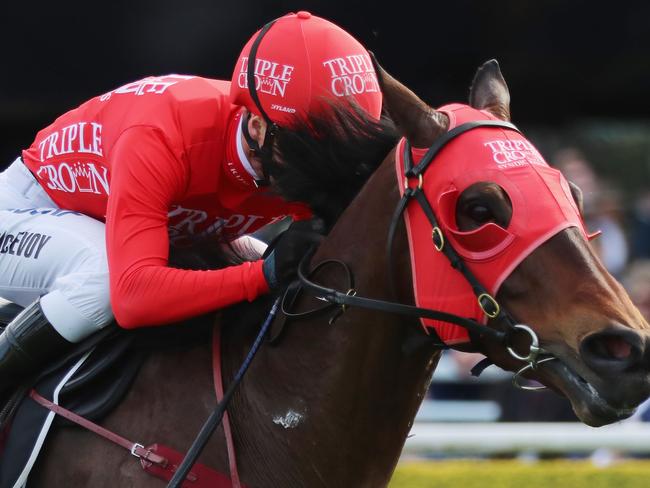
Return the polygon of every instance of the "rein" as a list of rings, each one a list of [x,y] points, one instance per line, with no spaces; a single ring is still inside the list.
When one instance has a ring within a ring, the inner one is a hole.
[[[409,203],[414,200],[419,204],[431,225],[433,246],[437,252],[442,252],[448,259],[452,267],[459,271],[471,286],[479,305],[485,316],[500,326],[498,330],[470,319],[446,312],[401,303],[358,296],[355,289],[351,289],[346,293],[320,285],[311,280],[308,268],[311,253],[304,257],[298,268],[298,277],[302,286],[317,298],[339,306],[344,310],[347,306],[352,306],[413,317],[431,319],[455,324],[468,330],[471,341],[475,345],[480,338],[489,338],[504,346],[512,357],[526,363],[513,377],[513,385],[523,389],[532,390],[541,388],[521,385],[519,381],[523,373],[530,369],[535,369],[538,364],[556,359],[539,346],[539,340],[535,332],[526,325],[516,323],[467,267],[464,261],[450,243],[446,241],[432,206],[422,189],[425,172],[436,156],[449,142],[464,133],[479,127],[490,127],[503,128],[520,132],[518,128],[509,122],[488,120],[465,123],[449,131],[443,136],[435,141],[417,165],[413,164],[411,146],[407,139],[404,148],[404,193],[394,212],[389,226],[386,252],[391,290],[394,290],[393,270],[391,266],[393,242],[397,227]],[[530,338],[530,345],[527,354],[520,354],[514,349],[513,338],[516,333],[526,333]],[[432,328],[431,333],[439,340],[436,333]],[[408,185],[415,179],[416,185]],[[542,359],[539,355],[548,355]]]
[[[190,484],[199,488],[213,488],[229,486],[236,487],[242,486],[239,479],[229,426],[224,426],[228,448],[229,464],[232,479],[196,461],[215,429],[227,415],[226,408],[254,358],[279,308],[280,298],[276,298],[271,309],[246,357],[224,394],[221,382],[221,369],[217,359],[215,373],[215,387],[218,403],[213,412],[208,418],[190,448],[184,456],[170,447],[160,444],[153,444],[147,447],[142,444],[130,440],[103,427],[47,399],[33,389],[29,393],[30,398],[41,406],[127,450],[140,461],[143,469],[154,476],[169,481],[168,488],[176,488]],[[213,336],[213,362],[215,358],[215,348],[220,347],[219,341]],[[103,338],[110,332],[96,333]],[[91,346],[99,341],[93,340]]]
[[[267,339],[268,344],[274,345],[278,343],[288,323],[294,320],[304,320],[322,314],[332,312],[327,323],[332,326],[347,309],[345,305],[339,306],[335,303],[327,302],[322,306],[313,308],[302,312],[293,312],[291,311],[302,294],[304,289],[300,281],[296,280],[287,287],[284,292],[280,304],[280,309],[281,313],[277,320],[273,323]],[[354,277],[351,268],[343,261],[334,259],[330,259],[321,262],[312,269],[309,273],[310,277],[316,274],[322,269],[329,265],[335,265],[344,271],[346,282],[345,288],[348,294],[353,296],[356,292],[354,288]]]
[[[244,361],[222,398],[212,413],[205,422],[203,426],[168,485],[167,488],[179,488],[183,483],[187,475],[201,453],[214,431],[221,422],[227,407],[243,377],[259,349],[271,323],[275,317],[279,304],[280,299],[276,298],[268,315],[261,327],[259,332]]]
[[[393,302],[357,296],[356,291],[352,289],[345,293],[332,288],[328,288],[311,281],[308,277],[310,273],[307,269],[311,255],[307,254],[302,260],[298,269],[298,277],[303,287],[319,299],[340,306],[344,311],[347,306],[355,306],[368,309],[420,318],[427,318],[449,322],[464,327],[477,334],[488,335],[502,343],[505,339],[505,333],[486,327],[473,320],[440,311]],[[302,316],[302,314],[291,314],[295,316]]]

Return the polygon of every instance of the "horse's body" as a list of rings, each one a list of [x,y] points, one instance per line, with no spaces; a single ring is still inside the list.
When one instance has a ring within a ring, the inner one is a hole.
[[[330,326],[325,315],[316,325],[298,322],[289,324],[279,345],[262,347],[229,409],[242,479],[251,486],[382,486],[388,482],[440,353],[427,347],[411,354],[402,349],[408,336],[416,333],[416,326],[377,312],[357,324],[360,311],[351,309]],[[208,344],[193,349],[153,353],[124,401],[102,424],[143,444],[161,442],[184,452],[215,405]],[[154,487],[162,483],[142,471],[138,462],[125,451],[88,432],[70,428],[58,430],[46,444],[43,460],[30,478],[35,486]],[[378,212],[375,219],[362,217],[373,209],[391,208],[397,200],[393,166],[384,164],[360,198],[365,204],[351,207],[330,234],[314,260],[335,257],[354,264],[354,269],[374,269],[373,273],[355,273],[357,289],[388,298],[378,285],[386,282],[385,267],[370,260],[383,254],[383,242],[377,239],[341,247],[352,235],[377,235],[387,230],[390,212]],[[224,376],[231,379],[247,351],[264,314],[250,314],[245,328],[235,309],[224,315]],[[222,430],[216,431],[201,460],[223,472],[228,473]],[[397,249],[406,247],[405,233],[396,244]],[[339,284],[340,272],[330,283]],[[325,272],[318,278],[328,282]],[[262,306],[257,309],[263,313],[268,307]],[[408,279],[408,272],[399,278]]]
[[[326,316],[289,324],[278,346],[263,346],[229,407],[242,482],[250,486],[364,486],[373,487],[387,485],[440,354],[430,347],[404,347],[422,332],[417,320],[352,307],[330,326]],[[545,243],[521,264],[503,286],[498,298],[518,319],[529,323],[558,358],[561,367],[540,366],[537,378],[568,396],[581,419],[595,425],[611,422],[624,415],[648,395],[647,362],[643,359],[646,325],[619,287],[598,262],[587,243],[572,229],[566,229]],[[215,404],[208,344],[190,349],[158,352],[149,359],[124,402],[102,424],[142,444],[160,442],[184,452]],[[335,258],[349,263],[354,273],[356,291],[367,296],[390,299],[385,247],[390,218],[399,197],[392,152],[336,223],[312,261]],[[131,455],[89,432],[71,428],[60,429],[48,440],[42,457],[30,479],[34,486],[153,487],[163,483],[144,473]],[[241,363],[271,301],[265,300],[257,305],[237,307],[223,314],[224,377],[227,383]],[[399,228],[394,245],[397,298],[404,303],[413,303],[408,245],[403,227]],[[199,460],[223,472],[228,472],[223,432],[218,429]],[[613,391],[620,404],[596,395],[591,399],[562,368],[578,371],[605,396],[611,383],[622,384],[626,390]],[[422,134],[395,110],[390,112],[411,139],[427,145],[444,129],[439,127]],[[485,344],[481,349],[499,364],[513,370],[522,366],[496,344]],[[344,282],[336,268],[327,268],[317,276],[319,282],[341,288]],[[475,88],[473,99],[483,99],[489,84]],[[396,91],[398,102],[408,105],[410,93]],[[430,125],[435,118],[423,113],[418,124]],[[386,96],[391,109],[396,106],[395,96]],[[626,327],[625,335],[613,332]],[[302,299],[299,308],[308,307]]]

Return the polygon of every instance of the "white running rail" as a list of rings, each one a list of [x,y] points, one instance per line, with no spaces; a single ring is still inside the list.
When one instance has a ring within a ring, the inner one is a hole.
[[[600,448],[610,449],[628,453],[650,453],[650,423],[629,421],[598,428],[592,428],[580,423],[502,423],[482,422],[460,423],[432,423],[416,422],[412,428],[410,436],[406,442],[403,454],[410,455],[445,454],[484,454],[507,453],[527,451],[567,453],[588,453]]]

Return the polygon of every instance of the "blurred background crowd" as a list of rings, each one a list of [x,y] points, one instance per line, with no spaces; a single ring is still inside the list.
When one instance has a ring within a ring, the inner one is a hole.
[[[0,80],[0,170],[32,142],[35,133],[60,114],[91,97],[145,76],[179,72],[230,80],[234,62],[243,42],[261,25],[289,11],[307,10],[338,23],[374,51],[384,66],[433,106],[452,101],[465,101],[474,70],[485,60],[497,57],[511,91],[513,120],[534,142],[548,161],[583,189],[587,228],[603,232],[593,243],[609,271],[621,280],[646,318],[650,318],[650,66],[649,2],[632,2],[544,0],[530,3],[516,0],[434,2],[318,1],[241,1],[228,3],[204,0],[180,3],[172,0],[119,0],[99,3],[73,0],[61,2],[12,2],[4,4],[0,16],[0,47],[3,59]],[[459,353],[446,353],[436,374],[427,399],[438,402],[436,408],[422,407],[421,418],[448,420],[558,421],[575,419],[567,402],[551,393],[533,395],[513,389],[508,376],[491,367],[478,379],[470,378],[469,369],[479,358]]]

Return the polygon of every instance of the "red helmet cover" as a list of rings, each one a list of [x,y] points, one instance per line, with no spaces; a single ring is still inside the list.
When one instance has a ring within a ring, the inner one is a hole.
[[[373,118],[378,119],[381,112],[382,96],[373,65],[366,49],[348,33],[331,22],[304,11],[278,18],[260,41],[256,55],[254,67],[257,93],[264,110],[271,120],[281,126],[290,126],[297,116],[307,116],[318,110],[325,101],[352,100]],[[254,113],[262,115],[250,95],[247,82],[248,60],[252,45],[258,35],[259,31],[246,43],[239,57],[233,73],[231,87],[231,100],[233,104],[244,106]]]

